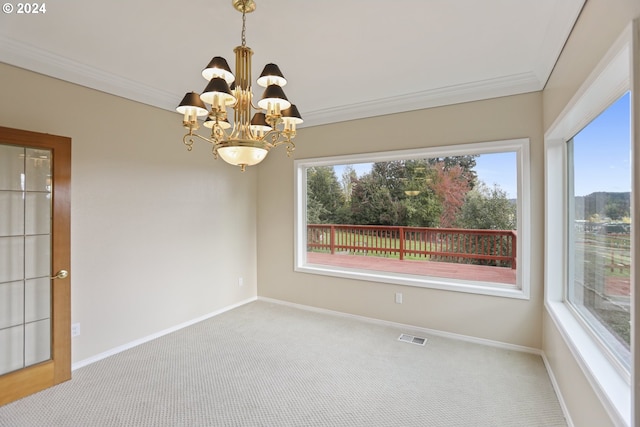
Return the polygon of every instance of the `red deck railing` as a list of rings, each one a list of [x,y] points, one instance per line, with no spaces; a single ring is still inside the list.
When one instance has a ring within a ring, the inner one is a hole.
[[[329,252],[333,254],[343,252],[358,254],[380,256],[398,256],[401,261],[407,257],[440,261],[467,262],[474,260],[480,260],[516,268],[517,236],[515,230],[491,230],[417,227],[349,225],[329,224],[308,224],[307,229],[307,251]]]

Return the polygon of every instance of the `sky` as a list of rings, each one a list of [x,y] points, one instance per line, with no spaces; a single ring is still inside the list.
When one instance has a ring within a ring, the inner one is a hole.
[[[629,192],[631,187],[630,152],[630,97],[629,92],[615,102],[574,137],[575,186],[574,191],[576,196],[584,196],[598,191],[619,192]],[[507,197],[512,199],[517,197],[516,153],[510,152],[483,154],[477,157],[475,170],[479,180],[492,187],[496,184],[507,193]],[[353,164],[359,177],[371,171],[371,163]],[[333,166],[337,177],[340,180],[345,167],[344,165]]]
[[[615,102],[574,137],[574,192],[576,196],[584,196],[597,191],[620,192],[626,192],[631,191],[630,140],[630,93],[628,92]]]
[[[498,186],[507,193],[507,198],[512,199],[517,198],[517,177],[516,152],[507,152],[505,153],[497,153],[483,154],[476,158],[476,165],[475,170],[478,176],[478,180],[484,182],[488,187],[492,188],[494,184]]]

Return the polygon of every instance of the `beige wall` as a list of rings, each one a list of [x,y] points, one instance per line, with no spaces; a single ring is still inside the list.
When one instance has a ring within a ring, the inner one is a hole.
[[[284,154],[273,152],[259,168],[258,201],[258,293],[262,296],[338,311],[529,347],[541,348],[543,288],[542,283],[542,233],[532,233],[531,297],[530,301],[330,277],[293,272],[293,163]],[[489,100],[302,129],[297,138],[296,158],[304,158],[437,146],[526,137],[531,138],[531,182],[532,230],[540,230],[543,225],[543,169],[541,93],[535,93]],[[403,304],[394,304],[394,292],[403,292]]]
[[[640,16],[640,0],[588,0],[586,5],[568,41],[543,93],[544,129],[547,130],[553,123],[607,51],[633,18]],[[603,426],[612,425],[611,421],[570,351],[546,310],[544,316],[543,349],[546,354],[570,413],[576,426],[587,426],[594,425]]]
[[[256,171],[243,173],[219,160],[214,161],[207,146],[199,145],[189,154],[182,143],[181,115],[165,111],[5,65],[0,63],[0,125],[72,137],[72,322],[81,322],[81,336],[72,339],[73,361],[77,362],[242,301],[256,296]],[[237,286],[239,276],[244,277],[244,287]]]

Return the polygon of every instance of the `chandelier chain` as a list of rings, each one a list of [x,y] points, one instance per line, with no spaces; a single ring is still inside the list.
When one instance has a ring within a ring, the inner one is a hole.
[[[242,13],[242,32],[241,36],[242,42],[242,47],[246,47],[246,13],[245,9],[247,8],[243,8]]]

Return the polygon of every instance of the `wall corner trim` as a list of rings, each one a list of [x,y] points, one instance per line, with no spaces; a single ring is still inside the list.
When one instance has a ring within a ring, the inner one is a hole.
[[[549,361],[544,351],[542,351],[541,354],[545,367],[550,379],[553,388],[556,394],[568,427],[574,427],[575,425],[571,417],[567,406],[556,378]]]

